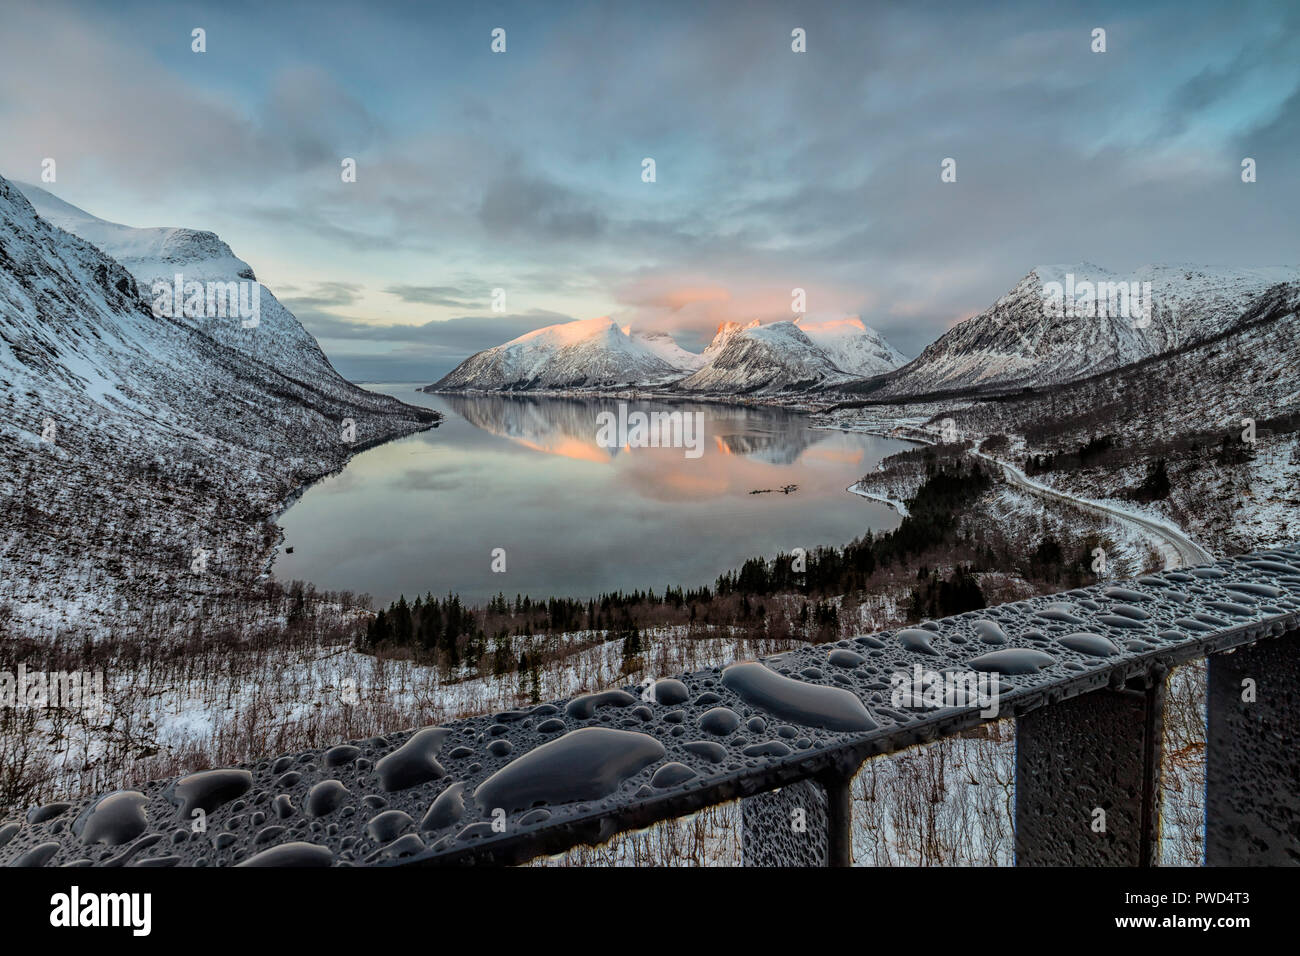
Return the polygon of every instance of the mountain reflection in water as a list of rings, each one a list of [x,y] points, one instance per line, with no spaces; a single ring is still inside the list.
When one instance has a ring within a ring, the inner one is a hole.
[[[294,554],[280,553],[273,570],[278,579],[307,579],[321,588],[369,592],[380,603],[415,594],[457,592],[472,603],[499,593],[586,597],[604,591],[705,585],[749,556],[825,544],[842,545],[871,529],[893,529],[900,519],[888,508],[847,493],[846,486],[874,467],[882,457],[909,446],[897,440],[809,428],[806,415],[781,409],[697,403],[627,402],[628,411],[702,413],[704,454],[689,459],[681,447],[602,447],[597,438],[600,412],[619,413],[618,400],[496,395],[427,395],[408,385],[368,386],[447,415],[440,428],[366,450],[339,473],[310,488],[279,520]],[[506,549],[506,573],[491,572],[491,552]],[[751,490],[798,485],[789,495],[750,495]]]
[[[704,413],[706,423],[705,434],[711,445],[725,454],[736,454],[775,464],[792,465],[808,447],[829,437],[833,433],[806,428],[806,418],[782,410],[684,402],[674,403],[596,399],[551,398],[448,394],[441,397],[451,411],[483,430],[513,440],[539,451],[592,461],[612,461],[624,448],[602,448],[597,442],[599,413],[607,412],[617,416],[622,403],[631,411]]]

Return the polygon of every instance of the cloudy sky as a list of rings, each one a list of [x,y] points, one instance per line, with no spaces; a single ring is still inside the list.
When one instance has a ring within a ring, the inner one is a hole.
[[[954,323],[983,309],[1038,263],[1090,262],[1120,272],[1151,261],[1248,265],[1300,263],[1300,5],[1293,2],[1008,4],[672,3],[152,3],[5,2],[0,40],[0,175],[39,182],[42,158],[57,159],[55,194],[104,218],[137,226],[180,225],[217,231],[317,336],[342,373],[363,380],[433,380],[470,353],[555,321],[601,316],[672,332],[685,347],[700,348],[720,321],[790,318],[791,288],[805,288],[810,320],[859,315],[910,356]],[[1242,158],[1256,159],[1258,182],[1241,183]],[[340,162],[355,157],[358,182],[342,183]],[[940,182],[940,163],[956,159],[957,183]],[[792,29],[806,30],[807,53],[791,52]],[[193,28],[206,30],[207,53],[191,52]],[[506,53],[490,51],[492,29],[506,30]],[[1106,53],[1091,52],[1093,28],[1106,29]],[[505,314],[491,311],[492,289],[506,289]],[[642,182],[643,158],[655,159],[657,182]]]

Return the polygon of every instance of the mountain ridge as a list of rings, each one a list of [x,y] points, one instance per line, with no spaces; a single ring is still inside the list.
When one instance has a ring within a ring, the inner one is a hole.
[[[438,415],[356,387],[317,365],[311,352],[290,368],[224,336],[220,325],[240,322],[155,314],[130,271],[101,248],[44,220],[18,187],[0,176],[0,399],[8,413],[0,418],[0,519],[10,537],[3,544],[6,572],[0,587],[0,629],[17,633],[98,635],[120,631],[161,596],[193,598],[247,590],[264,572],[280,535],[272,517],[306,484],[341,467],[361,447],[437,424]],[[297,322],[287,311],[273,323],[241,332],[266,336]]]
[[[904,357],[856,316],[803,327],[793,320],[763,324],[756,319],[746,324],[733,321],[720,323],[710,344],[699,354],[682,349],[667,333],[620,327],[607,318],[572,321],[545,327],[471,356],[425,391],[505,391],[633,389],[644,388],[691,393],[782,394],[847,382],[894,368]]]
[[[988,309],[953,326],[923,350],[918,357],[872,384],[872,396],[894,398],[979,389],[1058,385],[1118,368],[1187,343],[1206,339],[1230,327],[1275,285],[1300,280],[1300,270],[1288,266],[1240,269],[1179,264],[1143,266],[1124,277],[1085,262],[1078,265],[1036,266]],[[1099,308],[1095,298],[1090,315],[1086,296],[1076,297],[1074,314],[1051,314],[1054,301],[1044,292],[1052,282],[1069,288],[1069,282],[1136,285],[1138,292],[1129,303],[1141,302],[1143,312],[1123,308],[1124,296],[1118,296],[1119,316],[1108,297]]]

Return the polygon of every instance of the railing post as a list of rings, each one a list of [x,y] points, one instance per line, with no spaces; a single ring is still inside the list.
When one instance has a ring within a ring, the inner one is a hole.
[[[850,785],[852,776],[834,772],[823,777],[820,781],[826,795],[827,805],[827,867],[850,867],[852,863],[852,846],[851,835],[852,823]]]
[[[815,780],[805,780],[742,799],[742,860],[744,866],[771,867],[791,866],[822,867],[828,863],[828,803],[826,791]]]
[[[1205,810],[1205,865],[1295,865],[1300,862],[1300,786],[1300,674],[1300,633],[1294,632],[1208,658],[1208,709]]]
[[[742,858],[744,866],[848,867],[852,864],[850,775],[838,770],[828,770],[817,777],[742,799]]]
[[[1130,681],[1122,690],[1102,689],[1038,709],[1017,718],[1016,777],[1016,864],[1022,866],[1080,865],[1147,866],[1155,863],[1158,843],[1158,795],[1164,695],[1164,670]]]

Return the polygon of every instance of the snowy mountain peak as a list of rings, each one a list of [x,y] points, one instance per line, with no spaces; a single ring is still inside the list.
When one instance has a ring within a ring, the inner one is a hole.
[[[880,394],[911,395],[955,389],[1059,384],[1115,369],[1179,347],[1201,341],[1231,329],[1262,295],[1278,284],[1300,280],[1296,267],[1215,267],[1183,264],[1147,265],[1128,273],[1118,273],[1090,263],[1037,265],[987,310],[953,327],[879,387]]]
[[[687,350],[678,345],[671,335],[664,331],[634,330],[630,325],[623,328],[624,333],[638,340],[657,354],[670,365],[685,372],[694,370],[702,366],[706,360],[704,356]]]
[[[96,247],[127,268],[138,283],[141,296],[152,302],[155,282],[171,287],[179,274],[185,282],[257,283],[253,269],[213,232],[175,227],[137,228],[103,220],[34,185],[16,184],[44,220]],[[239,319],[195,318],[204,333],[258,361],[273,365],[279,372],[304,382],[344,384],[314,339],[263,285],[257,292],[258,311],[256,324],[244,325]]]
[[[18,182],[17,186],[46,221],[89,242],[107,252],[134,273],[142,272],[162,276],[166,266],[189,266],[196,280],[228,275],[239,278],[256,279],[251,265],[235,256],[229,245],[212,232],[178,227],[136,228],[104,220],[69,203],[37,185]],[[203,272],[193,271],[200,266]]]
[[[686,373],[688,367],[675,365],[667,342],[638,333],[630,333],[608,317],[559,323],[526,333],[504,344],[472,355],[428,390],[485,390],[611,388],[668,383]]]
[[[892,371],[905,363],[907,359],[875,330],[868,326],[857,315],[844,318],[816,323],[802,323],[798,326],[815,344],[823,350],[840,369],[858,377],[869,377]]]
[[[781,321],[762,326],[756,321],[742,327],[737,323],[724,323],[704,355],[709,359],[703,367],[679,383],[678,387],[686,391],[737,394],[765,394],[798,391],[846,382],[855,377],[841,370],[823,350],[793,321]]]

